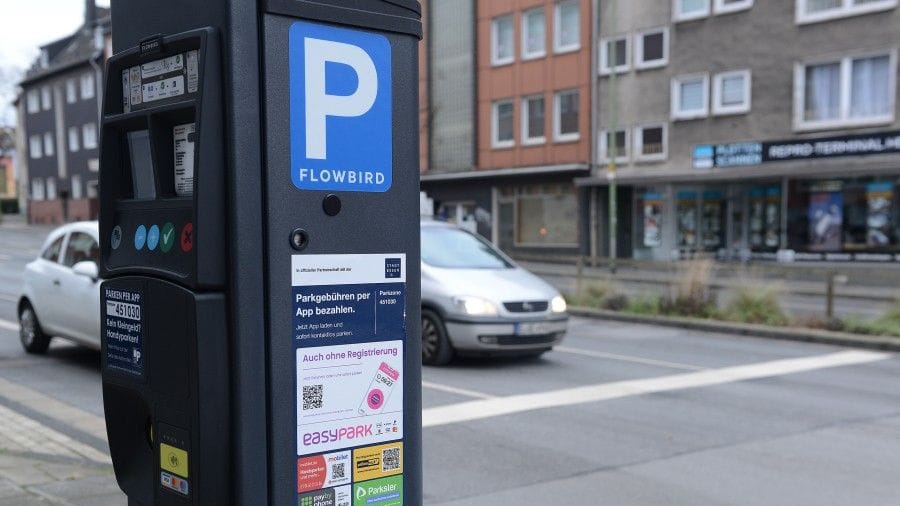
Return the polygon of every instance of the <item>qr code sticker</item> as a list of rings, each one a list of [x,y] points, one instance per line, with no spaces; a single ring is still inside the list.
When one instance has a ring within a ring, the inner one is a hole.
[[[341,479],[345,478],[345,463],[336,463],[332,464],[332,479]]]
[[[317,385],[304,385],[302,393],[303,410],[318,409],[323,407],[323,387],[322,383]]]
[[[382,472],[392,471],[400,469],[400,447],[394,447],[392,448],[387,448],[382,450]]]

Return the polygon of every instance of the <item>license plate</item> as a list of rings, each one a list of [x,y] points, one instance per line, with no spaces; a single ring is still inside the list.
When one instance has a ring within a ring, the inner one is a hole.
[[[515,324],[515,335],[519,336],[538,335],[548,334],[562,331],[560,325],[549,322],[524,322]]]

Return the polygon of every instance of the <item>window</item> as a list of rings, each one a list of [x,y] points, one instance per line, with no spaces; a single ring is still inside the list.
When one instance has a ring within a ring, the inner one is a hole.
[[[569,90],[559,92],[555,95],[554,114],[554,137],[556,141],[561,142],[577,141],[579,138],[579,94],[578,90]]]
[[[49,86],[43,86],[41,89],[41,105],[43,110],[50,110],[52,105],[52,101],[51,90]]]
[[[629,160],[628,145],[628,129],[616,130],[614,137],[608,129],[601,131],[599,139],[599,153],[601,162],[609,162],[612,155],[612,149],[615,145],[615,161],[618,163],[626,162]]]
[[[672,116],[675,119],[691,119],[704,117],[708,115],[708,100],[709,78],[708,74],[675,77],[672,81],[671,98]]]
[[[73,78],[71,78],[66,80],[66,99],[67,103],[71,104],[77,102],[77,97],[76,80]]]
[[[716,14],[724,14],[749,9],[753,6],[753,0],[715,0],[715,4],[714,6]]]
[[[69,267],[73,266],[77,263],[84,261],[90,261],[99,262],[99,249],[95,240],[88,234],[81,232],[73,232],[68,241],[64,257],[63,264]]]
[[[514,44],[513,19],[512,15],[508,15],[496,18],[492,22],[492,58],[491,60],[493,65],[500,65],[512,63],[515,57],[514,52]]]
[[[798,66],[795,72],[796,101],[795,106],[795,127],[799,129],[824,128],[892,122],[894,117],[894,99],[896,84],[896,53],[869,56],[849,57],[838,60]]]
[[[75,152],[79,151],[79,132],[77,127],[68,127],[68,146],[70,152]]]
[[[573,184],[542,184],[513,187],[505,187],[500,194],[500,208],[506,210],[499,213],[498,227],[507,231],[498,238],[501,243],[510,246],[558,246],[575,247],[578,243],[578,209],[577,194]],[[509,237],[505,242],[503,237],[507,232]]]
[[[637,33],[635,36],[635,67],[638,69],[647,69],[665,66],[668,62],[668,29],[664,28],[660,28]]]
[[[493,103],[492,120],[492,147],[497,148],[506,148],[514,146],[513,102],[510,100],[503,100]]]
[[[56,181],[54,177],[46,177],[46,195],[48,200],[53,200],[57,198]]]
[[[525,97],[522,102],[522,143],[527,145],[544,143],[546,139],[545,136],[545,100],[543,96]]]
[[[674,21],[687,21],[707,17],[710,13],[710,0],[673,0],[673,17]]]
[[[80,91],[81,99],[84,100],[93,98],[95,94],[94,85],[94,77],[92,73],[88,72],[83,74],[82,75],[80,81]]]
[[[83,137],[83,145],[84,149],[93,149],[97,147],[97,136],[96,125],[93,123],[89,123],[84,125],[82,129]]]
[[[86,192],[87,198],[94,199],[98,197],[99,191],[99,185],[97,180],[91,180],[86,183]]]
[[[57,262],[59,259],[62,243],[66,234],[62,234],[57,238],[44,250],[42,254],[42,258],[48,260],[52,262]]]
[[[43,134],[43,145],[44,155],[50,157],[48,156],[53,156],[54,152],[54,138],[51,132],[47,132]]]
[[[715,75],[713,89],[713,113],[719,115],[747,113],[751,108],[751,87],[752,79],[750,70],[737,71],[722,73]]]
[[[665,125],[636,126],[634,133],[634,145],[635,159],[644,161],[659,160],[664,160],[667,156],[667,130]]]
[[[838,18],[858,15],[893,9],[898,5],[898,0],[796,0],[796,20],[799,24],[820,22]]]
[[[601,39],[600,64],[600,74],[607,75],[613,72],[619,73],[628,71],[630,67],[629,64],[630,59],[628,49],[628,36],[622,36],[618,37]],[[613,52],[614,54],[615,61],[613,63]]]
[[[28,91],[26,96],[27,110],[28,113],[35,113],[39,112],[40,108],[40,98],[39,93],[37,89],[33,89]]]
[[[83,198],[83,191],[82,183],[80,175],[71,175],[71,197],[74,199],[79,199]]]
[[[522,59],[529,59],[544,57],[546,53],[546,39],[545,16],[543,7],[527,11],[522,14]]]
[[[559,53],[574,51],[580,49],[580,23],[579,4],[578,0],[567,0],[558,2],[555,6],[554,27],[554,52]]]
[[[46,199],[44,183],[43,179],[37,178],[32,180],[31,199],[35,201],[41,201]]]
[[[38,159],[42,157],[42,141],[40,135],[32,135],[29,139],[29,151],[31,159]]]

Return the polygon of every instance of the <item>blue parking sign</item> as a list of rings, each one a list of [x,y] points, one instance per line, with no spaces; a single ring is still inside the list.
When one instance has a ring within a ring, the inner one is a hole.
[[[385,36],[369,32],[298,20],[290,27],[289,38],[291,175],[294,186],[302,190],[326,190],[372,192],[386,192],[392,185],[392,108],[391,45]]]

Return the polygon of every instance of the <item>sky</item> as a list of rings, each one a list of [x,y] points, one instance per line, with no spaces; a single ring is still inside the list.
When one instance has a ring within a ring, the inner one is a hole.
[[[0,75],[5,76],[11,74],[19,77],[37,55],[39,46],[70,34],[83,23],[85,0],[0,0],[0,9],[3,25],[0,31]],[[0,99],[7,103],[6,98],[13,94],[15,83],[0,82]],[[0,125],[8,116],[10,107],[5,103],[0,103]],[[98,0],[97,5],[109,7],[109,0]]]

